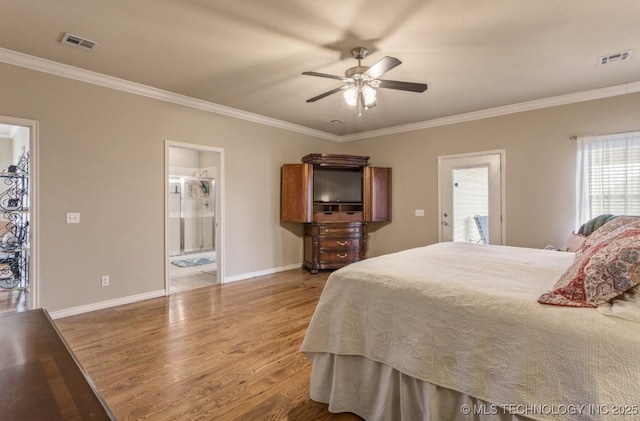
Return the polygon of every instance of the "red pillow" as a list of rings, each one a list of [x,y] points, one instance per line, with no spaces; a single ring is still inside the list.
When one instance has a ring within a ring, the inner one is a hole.
[[[539,297],[538,302],[545,304],[582,307],[595,307],[620,295],[640,282],[640,220],[628,223],[609,233],[587,248],[580,254],[576,254],[576,259],[555,284],[552,290]]]
[[[580,254],[593,245],[602,238],[606,236],[622,226],[633,222],[640,221],[640,216],[630,216],[624,215],[622,216],[618,216],[610,220],[592,233],[592,234],[586,237],[586,239],[581,246],[577,249],[576,253],[579,255]]]

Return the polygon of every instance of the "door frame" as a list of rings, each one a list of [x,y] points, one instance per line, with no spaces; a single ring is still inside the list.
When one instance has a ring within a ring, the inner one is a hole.
[[[442,177],[442,161],[446,159],[451,159],[470,158],[496,154],[500,156],[500,208],[501,216],[500,220],[501,232],[500,244],[506,245],[506,184],[505,157],[506,153],[504,149],[495,150],[438,156],[438,211],[437,215],[438,233],[438,241],[443,242],[443,232],[441,218],[444,209],[443,202],[443,189],[441,181]]]
[[[0,123],[8,125],[20,126],[29,128],[29,156],[30,160],[29,165],[29,240],[30,247],[29,252],[29,310],[39,308],[40,304],[40,293],[39,282],[40,276],[39,251],[40,247],[39,220],[39,185],[38,181],[39,175],[39,151],[38,147],[39,141],[39,122],[34,120],[5,116],[0,116]]]
[[[164,258],[165,266],[165,294],[170,295],[170,277],[169,273],[170,263],[169,222],[169,185],[168,181],[170,169],[170,148],[174,147],[198,151],[219,153],[219,173],[214,185],[214,190],[216,191],[215,202],[215,215],[216,219],[215,232],[215,248],[217,267],[217,277],[218,283],[225,283],[225,267],[224,263],[225,237],[224,232],[225,228],[224,217],[225,177],[225,161],[224,148],[213,147],[204,145],[187,143],[169,140],[165,140],[165,156],[164,183],[164,209],[165,219],[164,230],[165,254]]]

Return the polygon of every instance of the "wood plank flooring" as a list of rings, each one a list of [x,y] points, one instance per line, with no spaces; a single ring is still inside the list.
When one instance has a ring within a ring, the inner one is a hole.
[[[326,405],[311,401],[309,397],[310,364],[299,351],[307,327],[327,278],[327,273],[312,275],[300,269],[257,278],[183,292],[169,296],[56,320],[56,324],[116,416],[120,420],[286,420],[290,421],[343,420],[362,420],[353,414],[330,414]]]
[[[29,306],[29,294],[27,291],[19,289],[9,290],[0,289],[0,314],[5,313],[27,311]]]

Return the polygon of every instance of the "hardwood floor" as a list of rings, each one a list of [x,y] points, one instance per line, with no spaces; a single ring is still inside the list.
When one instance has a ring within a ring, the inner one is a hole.
[[[299,351],[308,324],[329,274],[325,273],[314,275],[299,269],[227,284],[206,287],[169,296],[56,320],[57,326],[119,420],[147,419],[154,420],[184,419],[217,420],[285,420],[291,421],[342,420],[362,420],[353,414],[330,414],[326,405],[311,401],[309,397],[310,364]]]
[[[0,289],[0,314],[5,313],[27,311],[29,306],[29,294],[27,291],[19,289],[8,290]]]

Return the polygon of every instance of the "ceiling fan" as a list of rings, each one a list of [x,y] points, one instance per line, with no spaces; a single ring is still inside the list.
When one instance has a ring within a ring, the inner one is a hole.
[[[378,79],[382,75],[402,63],[399,59],[392,57],[386,56],[371,66],[362,66],[361,61],[369,55],[369,50],[364,47],[356,47],[351,50],[352,56],[358,60],[358,65],[347,69],[344,77],[340,76],[316,72],[302,72],[306,75],[342,80],[344,85],[321,94],[307,100],[306,102],[314,102],[338,92],[343,91],[344,98],[348,105],[357,106],[360,116],[363,110],[370,109],[376,105],[376,88],[382,88],[399,90],[422,93],[427,89],[427,84]]]

